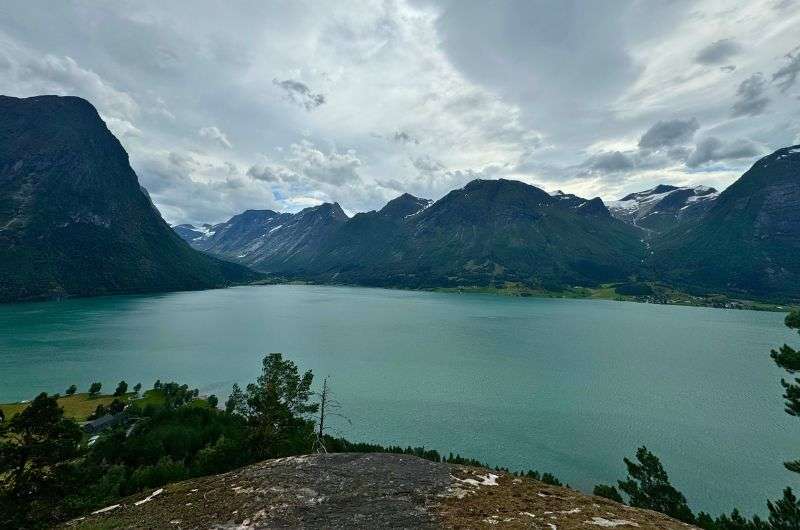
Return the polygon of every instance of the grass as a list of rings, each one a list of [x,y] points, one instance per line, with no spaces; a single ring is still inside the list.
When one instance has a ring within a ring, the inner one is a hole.
[[[85,421],[89,415],[93,413],[99,404],[107,406],[116,398],[111,395],[102,395],[91,396],[87,393],[77,393],[71,396],[63,396],[58,399],[58,403],[64,410],[65,416],[73,419],[77,421]],[[8,404],[0,404],[0,409],[2,409],[7,419],[9,419],[26,408],[29,403],[12,403]],[[124,401],[131,398],[136,394],[128,393],[121,397]]]
[[[108,406],[117,397],[110,395],[102,395],[91,396],[87,393],[77,393],[71,396],[61,396],[58,400],[59,405],[63,408],[66,417],[79,421],[86,421],[89,415],[95,412],[98,405]],[[164,393],[160,390],[151,389],[144,392],[141,398],[135,400],[143,409],[149,405],[158,406],[163,406],[165,402]],[[28,403],[19,402],[17,403],[0,404],[0,408],[8,419],[21,412],[27,407]],[[207,399],[197,398],[188,405],[196,407],[209,407]],[[132,400],[136,396],[135,392],[122,395],[122,401]]]
[[[157,406],[161,406],[165,404],[165,398],[163,392],[160,390],[152,389],[144,392],[143,396],[137,400],[137,404],[143,409],[149,405]]]
[[[622,298],[622,296],[617,293],[613,285],[608,284],[604,284],[597,288],[589,289],[590,293],[589,297],[595,299],[606,299],[613,300]]]

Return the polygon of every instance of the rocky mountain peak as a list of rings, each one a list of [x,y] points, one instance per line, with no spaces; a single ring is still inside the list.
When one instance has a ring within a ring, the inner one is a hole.
[[[388,202],[379,212],[381,215],[395,219],[402,219],[419,212],[430,206],[434,202],[431,200],[417,197],[408,193],[404,193],[398,197]]]
[[[685,187],[662,184],[643,191],[628,194],[618,201],[609,201],[608,206],[611,215],[651,233],[663,232],[674,228],[681,223],[697,219],[711,206],[718,195],[717,189],[705,186]]]

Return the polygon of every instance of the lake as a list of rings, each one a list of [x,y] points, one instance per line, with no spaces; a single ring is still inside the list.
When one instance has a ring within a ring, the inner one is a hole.
[[[38,391],[61,391],[74,382],[83,391],[96,379],[111,391],[120,379],[150,388],[155,379],[175,380],[199,387],[202,393],[225,396],[233,383],[255,380],[263,353],[281,352],[320,378],[329,374],[333,390],[351,424],[339,421],[338,433],[354,440],[427,447],[456,452],[496,465],[553,472],[563,481],[586,492],[599,482],[610,483],[626,474],[622,459],[644,444],[661,458],[674,484],[687,496],[693,509],[716,513],[738,507],[748,513],[765,513],[765,499],[778,497],[784,485],[799,486],[795,475],[784,470],[781,462],[798,457],[799,424],[783,412],[779,379],[783,374],[768,357],[770,348],[799,339],[782,325],[783,314],[601,301],[521,298],[473,294],[450,294],[359,288],[307,286],[264,286],[146,296],[124,296],[0,306],[0,402],[32,398]]]

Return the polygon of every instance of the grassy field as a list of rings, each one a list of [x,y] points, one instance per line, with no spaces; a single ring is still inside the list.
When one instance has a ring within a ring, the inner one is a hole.
[[[77,393],[72,396],[63,396],[58,399],[58,403],[64,410],[65,416],[80,422],[86,420],[100,404],[107,406],[116,398],[111,395],[102,395],[91,396],[87,393]],[[150,389],[144,392],[141,397],[134,401],[143,408],[149,405],[160,406],[165,405],[165,397],[161,390]],[[8,419],[26,408],[29,403],[20,402],[16,403],[0,404],[0,408]],[[202,397],[191,401],[190,406],[203,407],[209,407],[208,401]],[[121,398],[124,402],[133,400],[137,397],[135,393],[126,393]]]
[[[110,395],[103,395],[91,396],[87,393],[77,393],[71,396],[63,396],[58,399],[58,403],[64,410],[66,416],[77,421],[85,421],[88,416],[93,413],[98,405],[102,404],[108,406],[115,398]],[[28,403],[12,403],[10,404],[0,404],[0,409],[2,409],[7,419],[9,419],[26,408]],[[136,394],[128,393],[121,398],[126,401]]]

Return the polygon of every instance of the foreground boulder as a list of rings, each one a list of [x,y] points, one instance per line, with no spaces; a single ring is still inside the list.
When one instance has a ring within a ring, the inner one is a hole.
[[[658,513],[627,507],[611,501],[529,479],[484,469],[432,462],[411,456],[388,454],[330,454],[300,456],[267,461],[227,473],[178,483],[133,497],[66,524],[68,528],[228,529],[293,528],[469,528],[484,527],[557,529],[598,528],[685,529],[689,526]]]

